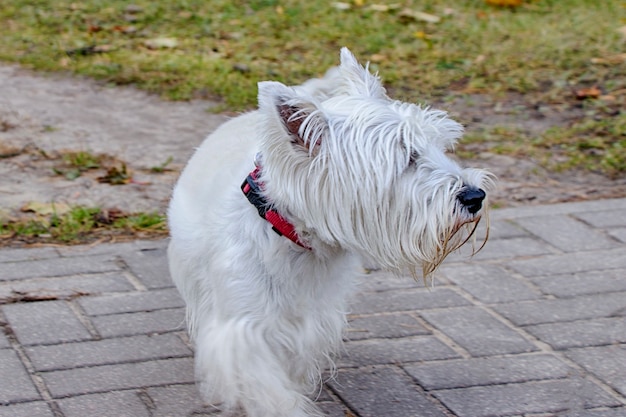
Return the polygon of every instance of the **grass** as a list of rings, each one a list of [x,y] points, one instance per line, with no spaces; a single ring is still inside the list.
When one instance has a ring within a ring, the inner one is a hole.
[[[623,0],[530,0],[517,8],[492,7],[483,0],[435,0],[319,2],[300,0],[212,0],[134,1],[131,7],[126,0],[47,1],[13,0],[0,9],[0,58],[42,70],[66,70],[119,84],[131,84],[173,99],[188,99],[196,97],[221,97],[229,110],[253,107],[256,100],[256,82],[269,78],[294,84],[322,73],[337,62],[339,46],[350,46],[360,59],[372,61],[372,69],[380,71],[395,96],[410,100],[446,94],[451,90],[494,93],[504,91],[556,94],[572,85],[593,83],[616,89],[625,87],[624,65],[593,65],[590,60],[622,53],[623,36],[616,30],[625,25]],[[440,18],[436,23],[421,20],[406,11],[423,11]]]
[[[117,211],[109,211],[94,207],[77,206],[57,211],[37,213],[27,217],[21,217],[14,219],[0,219],[0,245],[20,241],[26,243],[49,243],[72,244],[86,243],[100,239],[117,239],[162,237],[167,234],[166,220],[164,216],[158,213],[141,213],[129,214]]]

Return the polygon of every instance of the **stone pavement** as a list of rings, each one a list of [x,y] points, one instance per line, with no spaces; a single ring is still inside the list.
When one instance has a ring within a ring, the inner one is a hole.
[[[423,417],[452,416],[570,416],[609,417],[626,416],[626,199],[493,210],[491,236],[486,248],[471,260],[457,255],[448,260],[438,275],[436,286],[431,290],[407,278],[395,278],[379,271],[364,276],[361,289],[353,304],[345,354],[338,362],[338,376],[322,390],[318,403],[331,416]],[[200,402],[194,386],[192,354],[183,326],[183,305],[168,277],[165,254],[166,241],[141,241],[85,247],[18,249],[0,249],[0,413],[2,417],[181,416],[216,415]]]

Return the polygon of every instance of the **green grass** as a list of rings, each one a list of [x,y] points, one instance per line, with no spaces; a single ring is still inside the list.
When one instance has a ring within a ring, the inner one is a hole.
[[[23,216],[11,219],[0,219],[0,244],[20,241],[26,243],[50,243],[73,244],[84,243],[100,239],[113,239],[163,237],[167,232],[166,220],[164,215],[157,213],[136,213],[132,214],[108,211],[95,207],[74,206],[68,209],[50,213],[40,214],[36,213],[29,216]]]
[[[372,60],[372,68],[380,71],[394,95],[411,100],[445,94],[451,89],[486,92],[508,91],[553,93],[572,84],[591,82],[619,88],[625,84],[623,65],[592,65],[590,59],[622,53],[623,37],[616,29],[624,25],[624,3],[620,0],[536,0],[516,9],[491,7],[482,0],[368,1],[347,2],[349,9],[341,10],[332,3],[297,0],[210,0],[134,1],[130,10],[128,1],[14,0],[0,8],[0,58],[43,70],[67,70],[120,84],[132,84],[174,99],[187,99],[200,96],[221,97],[230,110],[253,106],[256,99],[256,82],[269,78],[295,84],[321,74],[338,60],[339,46],[349,46],[361,60]],[[430,13],[442,18],[437,24],[408,18],[401,11],[406,8]],[[146,45],[158,38],[176,39],[175,46],[152,49]],[[401,4],[398,8],[382,11],[372,10],[372,4]]]

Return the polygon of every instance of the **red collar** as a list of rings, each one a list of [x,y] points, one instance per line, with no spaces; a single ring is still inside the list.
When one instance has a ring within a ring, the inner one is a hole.
[[[277,212],[272,204],[268,203],[266,199],[261,194],[261,189],[263,184],[258,181],[259,174],[261,169],[258,164],[255,169],[250,173],[242,184],[241,189],[252,205],[256,207],[260,216],[269,222],[273,226],[272,229],[278,234],[286,237],[301,247],[311,250],[311,247],[302,242],[298,236],[293,225],[289,222]]]

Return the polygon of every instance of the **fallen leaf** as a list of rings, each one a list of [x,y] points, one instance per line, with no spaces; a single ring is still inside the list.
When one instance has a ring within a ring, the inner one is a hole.
[[[602,93],[601,91],[598,87],[594,86],[593,87],[578,89],[580,90],[575,91],[575,95],[576,99],[580,100],[591,99],[595,99],[599,97]]]
[[[341,10],[349,10],[351,7],[352,6],[348,3],[342,2],[334,2],[330,5],[336,9]]]
[[[369,10],[381,12],[385,12],[397,9],[401,7],[402,6],[398,3],[395,3],[391,4],[373,4],[368,7]]]
[[[493,6],[508,7],[515,7],[520,6],[523,2],[523,0],[485,0],[486,3]]]
[[[23,212],[32,212],[39,215],[43,216],[47,216],[53,214],[61,215],[66,213],[70,211],[71,207],[64,203],[46,203],[31,201],[22,206],[20,210]]]
[[[404,8],[398,15],[402,20],[409,21],[424,21],[430,23],[436,23],[442,20],[438,16],[423,12],[411,10],[412,9]]]
[[[617,65],[626,62],[626,53],[622,53],[620,54],[612,55],[600,58],[591,58],[591,63],[596,64]]]
[[[148,48],[153,50],[162,49],[170,49],[178,47],[178,42],[176,39],[172,38],[160,37],[162,38],[157,38],[151,39],[144,41],[144,45]]]

